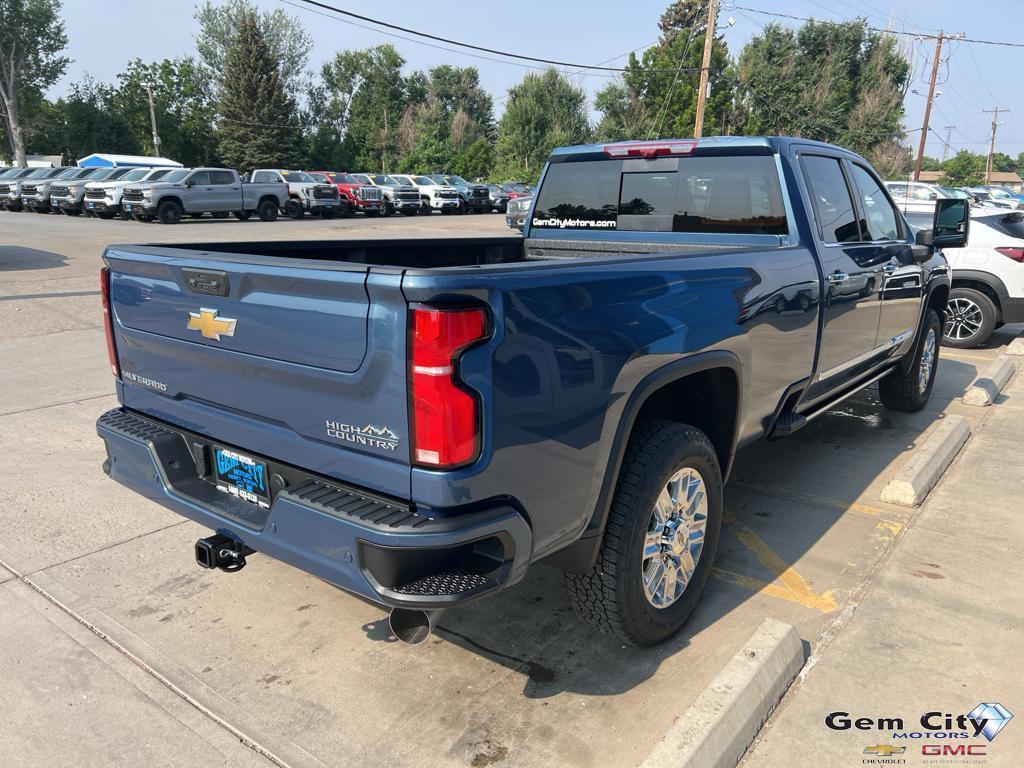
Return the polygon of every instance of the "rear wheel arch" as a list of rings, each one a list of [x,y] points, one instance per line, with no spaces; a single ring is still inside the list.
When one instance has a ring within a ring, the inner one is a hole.
[[[972,272],[962,275],[955,272],[952,281],[952,288],[967,288],[979,291],[984,294],[993,302],[999,315],[998,320],[1002,320],[1003,300],[1009,296],[1008,291],[1000,279],[993,275]]]
[[[590,523],[578,541],[546,559],[550,563],[566,570],[577,572],[588,570],[596,558],[620,475],[627,446],[636,426],[644,417],[691,425],[705,433],[715,449],[723,479],[727,479],[738,440],[738,430],[742,413],[742,367],[736,355],[726,351],[712,351],[695,355],[664,366],[645,377],[635,388],[622,413],[614,436],[602,485]],[[678,398],[685,402],[676,405]],[[724,412],[728,418],[720,418]]]

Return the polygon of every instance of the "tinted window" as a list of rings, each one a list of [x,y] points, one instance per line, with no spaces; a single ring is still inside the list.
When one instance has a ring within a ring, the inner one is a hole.
[[[214,170],[210,172],[210,180],[212,185],[229,185],[234,183],[235,179],[234,175],[230,171],[222,170]]]
[[[573,229],[615,229],[619,206],[620,161],[597,160],[591,161],[554,163],[548,167],[531,222],[534,227]]]
[[[854,182],[859,194],[865,219],[862,223],[865,240],[876,241],[895,240],[900,238],[900,231],[895,212],[881,186],[867,170],[854,163],[853,168]]]
[[[1024,212],[1017,211],[990,221],[994,221],[996,227],[1012,237],[1024,239]]]
[[[189,183],[195,186],[210,185],[210,177],[208,171],[201,171],[193,174],[189,179]]]
[[[817,156],[804,156],[801,161],[809,187],[819,228],[823,241],[827,243],[848,242],[856,242],[861,238],[849,193],[839,161],[835,159]]]
[[[533,219],[533,226],[541,228],[598,229],[707,233],[783,234],[787,232],[786,216],[774,158],[767,156],[698,157],[678,159],[676,171],[672,169],[673,161],[662,164],[663,170],[643,171],[643,164],[608,160],[558,163],[548,168]]]

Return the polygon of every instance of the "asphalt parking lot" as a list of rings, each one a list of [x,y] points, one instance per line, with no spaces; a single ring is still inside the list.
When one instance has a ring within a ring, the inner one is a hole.
[[[639,764],[664,732],[766,616],[793,624],[813,654],[833,642],[914,519],[915,510],[879,502],[882,486],[946,414],[961,414],[978,429],[995,409],[966,407],[958,400],[976,375],[1022,327],[1004,327],[980,350],[944,350],[929,408],[915,415],[885,411],[870,388],[785,441],[755,444],[741,453],[726,494],[727,524],[714,577],[692,621],[677,640],[654,650],[628,649],[578,623],[566,601],[557,571],[536,567],[522,585],[444,617],[435,635],[421,647],[407,647],[390,638],[385,612],[278,562],[256,556],[240,575],[201,571],[193,561],[192,545],[205,531],[116,485],[100,471],[104,448],[93,427],[97,416],[115,405],[101,326],[97,272],[106,243],[447,235],[508,232],[502,216],[284,221],[271,223],[201,220],[173,226],[0,212],[0,445],[6,457],[0,483],[0,613],[0,670],[7,764],[348,766],[627,766]]]

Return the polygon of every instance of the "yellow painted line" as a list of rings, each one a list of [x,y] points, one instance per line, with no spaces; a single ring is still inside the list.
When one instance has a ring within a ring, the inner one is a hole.
[[[820,594],[815,593],[805,579],[763,540],[754,532],[736,520],[730,513],[724,517],[724,522],[734,531],[736,536],[775,577],[781,585],[718,568],[712,569],[719,577],[733,584],[774,597],[796,603],[826,613],[835,611],[837,607],[831,590]]]
[[[732,487],[763,493],[787,500],[795,500],[813,504],[818,504],[845,511],[852,511],[873,517],[878,517],[889,514],[886,510],[856,502],[846,502],[838,499],[793,491],[789,489],[759,482],[737,481]]]

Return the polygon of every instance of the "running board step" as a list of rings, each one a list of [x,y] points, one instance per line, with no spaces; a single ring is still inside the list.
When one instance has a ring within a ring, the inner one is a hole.
[[[769,438],[780,438],[788,436],[802,428],[807,424],[808,419],[802,415],[791,411],[783,414],[776,421]]]

